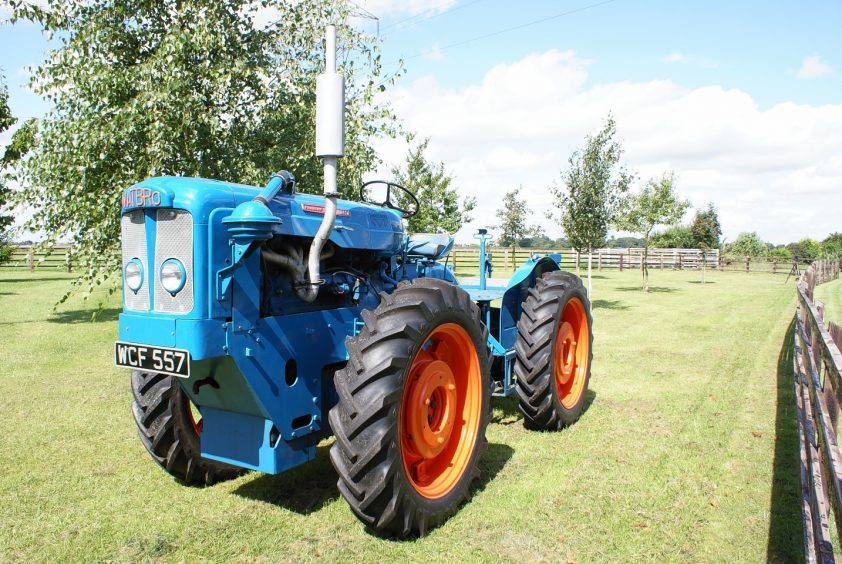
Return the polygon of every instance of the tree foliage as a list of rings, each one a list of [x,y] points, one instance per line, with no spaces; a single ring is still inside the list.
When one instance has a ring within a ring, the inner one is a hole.
[[[759,257],[768,255],[768,248],[765,242],[762,241],[756,232],[742,232],[737,237],[727,248],[727,252],[732,255],[739,256]]]
[[[7,170],[7,162],[5,152],[0,162],[0,264],[7,262],[11,257],[11,253],[12,249],[9,240],[8,230],[13,222],[13,216],[7,212],[7,206],[10,194],[10,189],[8,185],[11,175]],[[8,104],[8,91],[6,87],[4,77],[0,74],[0,133],[7,131],[16,121],[12,114]]]
[[[503,246],[516,247],[518,242],[525,237],[529,230],[527,223],[527,219],[531,212],[520,194],[522,186],[505,193],[501,203],[501,207],[497,210],[496,215],[500,222],[498,226],[499,232],[497,241],[499,245]]]
[[[709,203],[707,208],[697,211],[690,227],[693,242],[695,247],[705,249],[717,249],[720,245],[720,238],[722,231],[717,212],[712,203]]]
[[[624,201],[623,208],[617,219],[617,225],[619,229],[642,235],[644,252],[643,259],[643,290],[648,292],[648,250],[653,230],[662,225],[673,226],[679,223],[689,206],[689,202],[679,197],[675,190],[675,180],[673,172],[663,174],[661,178],[651,179],[647,182],[639,193],[631,195]]]
[[[605,244],[609,227],[613,222],[619,210],[623,196],[627,191],[633,176],[621,164],[623,149],[616,137],[616,123],[610,114],[600,132],[586,137],[585,149],[576,149],[569,158],[567,170],[562,173],[562,186],[551,187],[564,231],[571,244],[577,251],[589,253]]]
[[[435,163],[428,160],[425,155],[430,139],[426,139],[414,147],[410,146],[403,166],[393,168],[392,173],[396,182],[410,190],[419,200],[419,209],[417,214],[408,219],[408,230],[412,233],[453,233],[459,230],[465,222],[471,221],[470,212],[476,207],[476,199],[468,197],[460,204],[457,189],[452,186],[453,177],[446,171],[443,162]],[[409,199],[403,197],[402,202]],[[411,135],[408,141],[412,142]]]
[[[45,4],[17,5],[12,18],[32,20],[60,39],[60,46],[51,52],[32,77],[32,87],[55,106],[40,123],[38,145],[25,165],[24,186],[18,201],[27,203],[35,213],[29,229],[44,233],[50,241],[69,236],[76,242],[84,280],[90,288],[119,266],[115,251],[119,241],[119,198],[123,189],[149,176],[170,175],[198,176],[262,185],[273,171],[284,168],[296,174],[302,192],[320,191],[323,169],[314,154],[315,78],[323,67],[322,39],[326,23],[346,21],[353,4],[348,0],[159,0],[153,3],[130,0],[47,0]],[[374,135],[394,132],[390,110],[374,100],[375,93],[395,79],[382,73],[377,40],[347,25],[339,30],[339,64],[347,82],[346,155],[340,166],[339,185],[344,195],[354,195],[361,176],[378,162],[369,142]],[[254,15],[260,7],[278,8],[283,17],[263,28],[255,25]]]
[[[688,249],[697,247],[690,227],[682,225],[667,228],[665,231],[654,234],[651,239],[651,246],[657,248],[684,248]]]
[[[829,258],[842,258],[842,233],[835,232],[827,236],[821,243],[823,255]]]
[[[788,244],[787,248],[792,254],[794,258],[800,262],[811,262],[822,257],[823,253],[822,245],[818,242],[809,238],[804,238],[798,241]]]

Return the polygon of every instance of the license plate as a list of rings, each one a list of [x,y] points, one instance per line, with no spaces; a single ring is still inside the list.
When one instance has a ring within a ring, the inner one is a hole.
[[[129,368],[187,378],[190,374],[190,356],[189,351],[185,350],[122,342],[117,341],[115,345],[115,364],[119,367]]]

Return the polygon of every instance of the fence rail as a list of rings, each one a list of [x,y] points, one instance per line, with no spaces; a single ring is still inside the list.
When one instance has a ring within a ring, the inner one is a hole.
[[[703,251],[699,249],[667,249],[655,248],[649,250],[646,262],[649,269],[670,269],[677,270],[707,268],[721,271],[782,274],[788,274],[793,271],[792,262],[770,258],[722,256],[717,249]],[[56,244],[49,256],[36,245],[21,245],[16,247],[9,262],[1,265],[0,268],[53,268],[71,271],[75,265],[72,244]],[[578,253],[572,248],[555,249],[503,248],[492,248],[488,251],[492,256],[494,268],[500,271],[512,271],[534,254],[556,253],[562,255],[562,268],[570,270],[587,267],[587,255]],[[643,268],[643,248],[609,248],[594,251],[591,264],[595,270],[612,269],[619,270]],[[479,247],[455,247],[447,258],[457,274],[472,275],[478,271]]]
[[[651,269],[699,269],[703,264],[708,268],[719,268],[719,250],[679,249],[649,249],[645,264]],[[560,254],[562,258],[562,268],[570,270],[587,267],[588,256],[569,248],[558,249],[502,248],[491,248],[488,252],[492,257],[494,268],[506,271],[514,270],[532,255]],[[610,248],[595,250],[591,256],[592,266],[595,270],[610,269],[641,269],[644,261],[644,250],[640,248]],[[454,247],[447,259],[452,264],[457,274],[477,273],[479,261],[479,249],[475,247]]]
[[[799,438],[804,555],[807,562],[835,562],[831,534],[831,512],[837,529],[838,538],[842,539],[842,456],[837,439],[839,407],[842,402],[842,329],[832,321],[825,328],[823,316],[823,305],[813,299],[815,286],[839,278],[840,264],[838,260],[820,260],[812,263],[801,275],[796,286],[797,299],[793,345],[793,370]]]
[[[49,254],[35,245],[23,245],[15,246],[10,261],[4,264],[0,264],[0,268],[26,268],[32,271],[38,268],[50,268],[59,269],[71,272],[75,265],[75,261],[73,257],[73,246],[69,244],[56,244]]]

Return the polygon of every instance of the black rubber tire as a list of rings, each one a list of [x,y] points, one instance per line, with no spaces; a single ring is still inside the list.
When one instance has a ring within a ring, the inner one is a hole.
[[[384,536],[402,537],[420,535],[445,521],[468,498],[470,482],[479,474],[478,460],[486,445],[485,432],[490,416],[491,379],[490,370],[491,352],[487,345],[487,328],[481,323],[479,309],[464,290],[441,280],[421,278],[409,284],[401,284],[393,294],[381,294],[381,304],[373,311],[363,311],[364,329],[355,337],[350,337],[346,343],[350,358],[347,366],[335,374],[335,383],[340,402],[330,411],[330,423],[336,439],[329,454],[339,476],[338,488],[356,516],[370,529]],[[481,410],[476,441],[464,472],[450,492],[439,499],[429,499],[419,494],[406,474],[402,459],[399,432],[401,406],[405,382],[415,354],[433,330],[443,323],[457,323],[466,330],[476,349],[481,373]]]
[[[524,425],[527,429],[546,431],[559,430],[573,424],[580,416],[584,407],[589,383],[593,350],[593,338],[591,309],[587,294],[580,278],[568,272],[554,271],[543,275],[531,289],[522,307],[523,311],[518,323],[518,336],[516,340],[516,358],[514,368],[520,410],[524,416]],[[589,339],[589,352],[584,387],[577,403],[569,409],[562,405],[555,384],[553,360],[560,318],[565,305],[574,297],[581,301],[587,314]]]
[[[169,474],[188,485],[199,486],[209,485],[233,478],[243,473],[243,469],[201,457],[199,435],[194,428],[185,394],[174,377],[156,373],[133,371],[131,381],[133,395],[132,410],[141,441],[154,460]]]

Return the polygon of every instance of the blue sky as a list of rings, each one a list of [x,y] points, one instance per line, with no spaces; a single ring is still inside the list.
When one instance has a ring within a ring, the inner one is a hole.
[[[528,1],[478,0],[361,0],[361,6],[378,17],[386,66],[406,57],[406,74],[387,97],[408,127],[431,139],[431,156],[445,162],[464,194],[483,196],[475,221],[459,235],[465,239],[476,226],[494,224],[494,206],[504,190],[521,184],[538,224],[551,204],[547,188],[557,177],[570,151],[612,111],[627,148],[628,164],[644,179],[667,169],[676,170],[680,191],[699,208],[712,201],[720,210],[727,237],[733,239],[740,230],[757,230],[765,239],[780,243],[806,235],[821,238],[831,231],[840,231],[839,180],[842,176],[842,52],[842,3],[828,1],[674,2],[646,0],[615,0],[589,8],[599,0]],[[48,106],[26,89],[26,66],[41,62],[48,42],[32,24],[0,25],[0,65],[9,84],[12,111],[20,117],[40,116]],[[387,167],[400,159],[407,147],[394,140],[378,145]],[[474,41],[470,40],[547,18],[542,22]],[[377,29],[372,21],[360,21],[369,32]],[[560,233],[554,225],[546,225],[551,235]],[[551,116],[554,128],[541,127]],[[803,195],[810,194],[810,206],[805,205]]]
[[[538,24],[442,51],[444,60],[428,60],[418,55],[437,46],[441,47],[597,3],[589,1],[539,1],[471,0],[453,4],[449,11],[425,21],[425,15],[396,27],[393,23],[410,17],[403,13],[383,16],[380,26],[384,37],[384,60],[394,60],[398,56],[413,57],[407,60],[408,76],[431,74],[453,87],[478,80],[489,66],[499,62],[513,61],[533,52],[551,49],[572,49],[582,58],[593,61],[589,68],[592,83],[627,80],[640,81],[668,78],[689,88],[713,84],[748,91],[763,107],[786,100],[812,104],[838,103],[842,89],[842,73],[836,72],[820,80],[799,80],[794,74],[807,56],[818,56],[834,68],[842,68],[842,2],[794,1],[685,1],[619,0]],[[686,59],[671,62],[664,59],[677,54]]]

